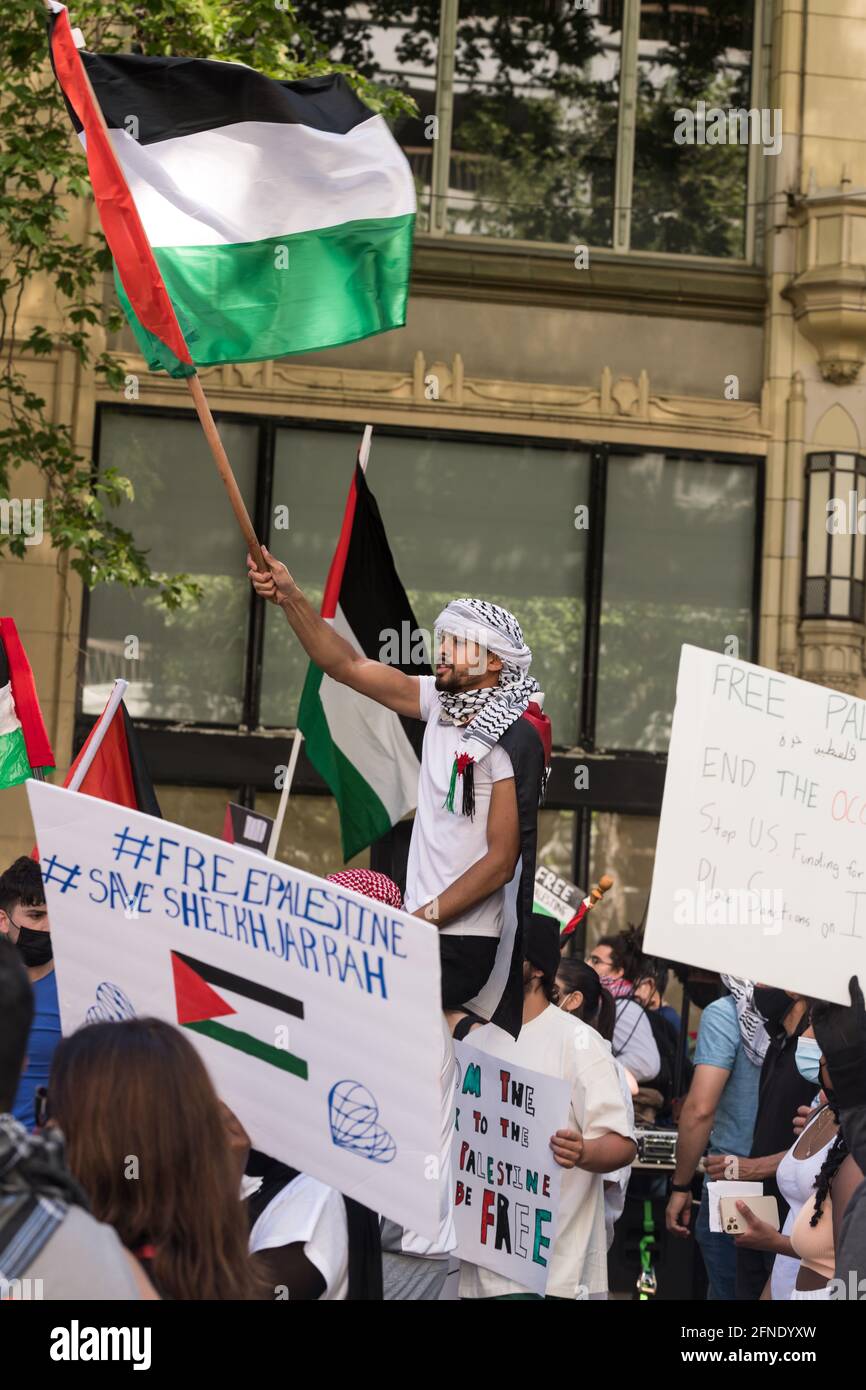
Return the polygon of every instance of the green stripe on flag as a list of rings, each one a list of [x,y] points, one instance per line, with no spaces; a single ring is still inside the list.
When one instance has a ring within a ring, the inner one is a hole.
[[[0,789],[7,788],[21,783],[33,776],[33,771],[29,763],[23,731],[20,727],[0,736]]]
[[[267,1063],[298,1076],[304,1080],[308,1080],[308,1067],[306,1062],[288,1051],[266,1043],[240,1030],[232,1029],[212,1020],[183,1023],[182,1027],[190,1029],[243,1052]]]
[[[414,213],[391,218],[354,221],[336,226],[246,243],[184,247],[154,247],[154,253],[196,366],[262,360],[338,346],[405,325],[410,270]],[[119,299],[151,370],[166,369],[173,375],[190,375],[169,350],[139,323],[115,273]]]
[[[298,710],[298,726],[304,735],[309,759],[332,791],[339,808],[344,861],[348,861],[392,828],[391,816],[379,797],[335,742],[330,731],[320,696],[320,687],[323,673],[311,663],[309,667]]]

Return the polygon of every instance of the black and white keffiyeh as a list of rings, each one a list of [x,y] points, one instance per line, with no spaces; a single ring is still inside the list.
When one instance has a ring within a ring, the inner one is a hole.
[[[504,733],[525,711],[530,701],[540,690],[538,682],[528,674],[532,653],[525,643],[521,627],[512,614],[500,606],[478,599],[460,599],[448,604],[437,620],[436,628],[459,638],[474,641],[501,658],[503,664],[498,685],[475,690],[458,692],[438,692],[442,722],[465,728],[460,740],[461,749],[475,761],[484,756],[497,744]]]
[[[80,1205],[88,1209],[87,1199],[65,1166],[63,1138],[58,1129],[48,1129],[39,1135],[31,1134],[8,1112],[0,1113],[0,1284],[18,1279],[27,1269],[64,1219],[70,1205]]]
[[[721,981],[729,991],[735,1002],[741,1038],[747,1057],[756,1066],[761,1067],[769,1045],[769,1037],[763,1019],[755,1007],[753,998],[754,982],[721,973]]]

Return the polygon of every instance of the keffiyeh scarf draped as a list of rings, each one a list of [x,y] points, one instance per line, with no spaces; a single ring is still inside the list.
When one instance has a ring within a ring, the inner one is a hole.
[[[769,1037],[763,1019],[755,1008],[753,997],[754,983],[721,973],[721,981],[731,993],[735,1003],[742,1042],[747,1056],[755,1066],[761,1067],[769,1044]]]
[[[86,1198],[65,1167],[63,1139],[58,1130],[47,1130],[43,1135],[32,1135],[8,1112],[0,1115],[0,1281],[11,1282],[24,1274],[64,1219],[70,1205],[88,1206]]]

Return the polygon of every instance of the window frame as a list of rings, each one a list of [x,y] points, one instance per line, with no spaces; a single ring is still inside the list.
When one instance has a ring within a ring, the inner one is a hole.
[[[614,169],[614,203],[611,213],[611,245],[588,246],[590,257],[604,253],[618,257],[639,257],[663,264],[728,265],[739,268],[755,266],[764,247],[756,213],[766,189],[766,171],[757,145],[749,143],[746,169],[744,247],[743,257],[718,257],[695,253],[645,251],[631,248],[631,210],[635,147],[641,0],[623,0],[616,147]],[[473,246],[494,245],[535,252],[573,250],[569,244],[512,239],[449,232],[447,225],[449,175],[453,135],[454,77],[459,0],[441,0],[439,36],[436,55],[435,109],[440,118],[438,137],[434,145],[430,186],[430,227],[416,239]],[[750,81],[750,108],[761,107],[769,90],[768,57],[772,11],[770,0],[754,0]]]
[[[376,427],[379,435],[553,449],[585,450],[590,456],[589,526],[584,576],[584,617],[579,744],[571,749],[561,745],[554,749],[546,805],[555,810],[593,809],[656,815],[661,807],[667,752],[598,748],[594,738],[602,596],[607,471],[611,459],[639,456],[649,449],[665,456],[746,466],[754,469],[755,491],[751,647],[746,659],[756,660],[759,645],[761,570],[766,460],[761,455],[600,443],[571,438],[390,425]],[[136,721],[154,781],[196,786],[237,785],[251,798],[256,790],[273,790],[275,748],[282,739],[287,753],[293,726],[264,728],[253,722],[261,690],[264,634],[264,604],[253,603],[251,594],[242,700],[245,722],[230,726],[148,719]],[[269,533],[277,429],[316,429],[357,439],[361,426],[351,421],[217,411],[216,420],[255,424],[259,430],[255,523],[261,536]],[[78,752],[97,717],[81,712],[91,597],[83,588],[75,707],[74,748]],[[103,412],[124,410],[170,419],[194,419],[189,409],[141,405],[119,407],[106,401],[97,406],[94,439],[94,469],[98,469]],[[292,791],[313,795],[330,794],[302,748]],[[590,787],[581,791],[574,787],[574,767],[581,764],[588,766]]]

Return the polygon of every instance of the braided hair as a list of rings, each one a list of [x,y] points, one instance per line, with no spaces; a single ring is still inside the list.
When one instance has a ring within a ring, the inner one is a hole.
[[[849,1152],[847,1144],[840,1128],[834,1141],[815,1180],[815,1195],[814,1212],[810,1220],[810,1227],[816,1227],[822,1214],[823,1204],[830,1191],[831,1184],[835,1176]]]

